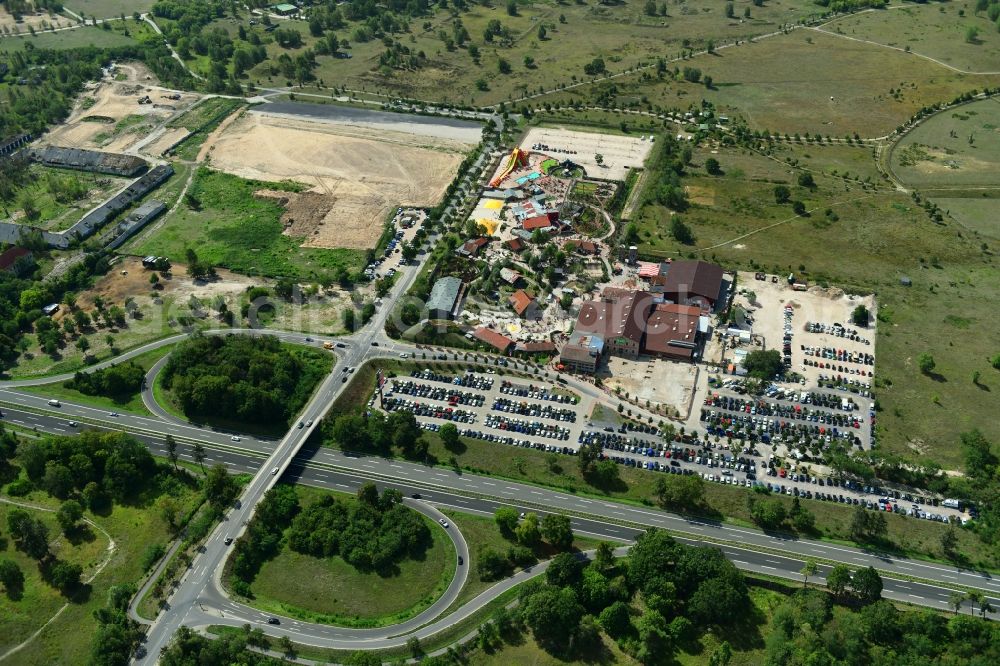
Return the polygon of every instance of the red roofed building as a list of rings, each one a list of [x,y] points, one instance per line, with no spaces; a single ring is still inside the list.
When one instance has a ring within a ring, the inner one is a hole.
[[[720,266],[702,261],[675,261],[670,264],[663,282],[663,294],[665,298],[676,303],[699,306],[702,310],[709,311],[713,309],[720,296],[722,286],[723,270]]]
[[[581,306],[574,332],[590,333],[602,338],[604,351],[611,354],[632,359],[637,359],[641,349],[645,324],[649,313],[653,306],[653,296],[646,291],[634,291],[609,287],[604,289],[599,299],[585,302]]]
[[[536,318],[539,316],[536,299],[529,293],[522,289],[519,289],[512,294],[508,300],[511,306],[519,317],[528,318]]]
[[[645,353],[681,360],[691,360],[698,345],[699,328],[701,313],[700,307],[676,304],[660,304],[654,308],[647,322],[644,349]]]
[[[506,242],[509,249],[514,252],[518,253],[524,250],[525,246],[524,242],[519,238],[514,238]]]
[[[515,344],[513,340],[497,332],[483,326],[476,328],[473,332],[473,336],[477,339],[495,348],[505,355]]]
[[[595,242],[587,240],[574,240],[572,239],[565,242],[564,247],[569,250],[573,250],[581,254],[594,255],[598,254],[599,248]]]
[[[552,222],[546,214],[528,218],[523,221],[522,226],[525,230],[531,232],[537,230],[546,230],[552,227]]]
[[[29,261],[32,255],[31,251],[25,248],[17,246],[10,247],[0,255],[0,271],[8,271],[17,273],[19,268]]]
[[[480,237],[466,242],[458,251],[461,255],[468,257],[476,257],[480,249],[488,243],[488,239],[484,237]]]

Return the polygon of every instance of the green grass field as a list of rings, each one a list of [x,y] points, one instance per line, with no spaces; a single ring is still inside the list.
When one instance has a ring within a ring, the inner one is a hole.
[[[854,38],[872,41],[930,57],[967,72],[995,72],[1000,70],[1000,33],[984,11],[976,15],[974,0],[956,0],[944,4],[940,3],[890,5],[892,10],[879,11],[845,15],[824,25],[823,29]],[[978,28],[978,35],[973,43],[966,41],[966,30],[970,27]]]
[[[10,199],[0,199],[0,210],[6,218],[17,213],[19,222],[56,232],[67,229],[78,221],[81,216],[129,182],[129,179],[31,164],[17,192]],[[50,177],[61,183],[77,183],[86,190],[79,199],[71,200],[67,188],[57,184],[54,189],[49,181]],[[38,214],[33,220],[26,220],[23,214],[25,199],[29,199]],[[57,200],[56,194],[65,194],[62,201]]]
[[[168,530],[153,505],[127,506],[116,505],[108,516],[86,515],[109,533],[115,542],[115,551],[108,565],[92,583],[87,600],[73,603],[12,659],[19,664],[88,664],[91,638],[98,628],[93,612],[105,605],[109,588],[114,585],[137,582],[143,573],[141,569],[142,555],[151,544],[166,544],[169,540]],[[13,607],[6,595],[0,596],[0,651],[21,642],[47,622],[62,605],[61,601],[49,595],[47,585],[38,590],[31,589],[33,597],[29,598],[28,582],[37,577],[37,569],[29,565],[21,565],[27,579],[25,597]],[[86,573],[91,563],[100,561],[107,543],[105,537],[98,532],[95,539],[72,548],[77,549]],[[52,514],[41,514],[47,522],[51,520],[50,534],[54,541],[54,549],[67,549],[59,555],[68,559],[76,557],[61,536]],[[17,500],[58,509],[59,503],[40,491],[36,491]],[[198,493],[181,487],[175,497],[186,512],[200,499]],[[16,558],[20,556],[5,536],[6,550],[0,550],[0,556]],[[0,504],[0,515],[9,510],[9,505]],[[6,529],[6,518],[0,522]]]
[[[197,198],[202,206],[196,210],[184,204],[153,234],[145,237],[129,248],[130,253],[166,256],[175,261],[184,261],[186,248],[196,249],[199,259],[248,275],[283,276],[317,280],[333,275],[340,266],[354,272],[363,264],[364,253],[354,250],[305,248],[299,247],[301,240],[283,235],[281,222],[282,208],[273,202],[256,199],[253,195],[258,188],[276,188],[276,183],[257,183],[205,168],[200,168],[188,192]]]
[[[434,541],[421,560],[409,559],[398,562],[398,572],[392,576],[361,572],[338,557],[318,558],[295,552],[285,546],[278,555],[263,565],[252,586],[256,598],[250,603],[256,607],[310,621],[345,626],[377,626],[395,624],[422,611],[444,592],[449,585],[455,569],[455,551],[443,528],[425,518]],[[331,492],[305,486],[295,486],[302,505],[307,506]],[[339,500],[354,501],[352,497],[334,493]]]
[[[155,0],[70,0],[63,5],[68,9],[88,17],[109,18],[117,17],[123,13],[130,18],[134,11],[146,12],[155,4]]]
[[[990,192],[980,192],[978,197],[948,198],[938,198],[934,193],[928,192],[930,196],[958,222],[963,226],[983,237],[984,242],[994,242],[1000,240],[1000,221],[996,216],[996,212],[1000,206],[1000,189]]]
[[[992,98],[963,105],[936,115],[913,129],[894,146],[890,158],[893,171],[905,185],[921,189],[932,188],[940,193],[950,187],[959,188],[991,187],[1000,191],[1000,99]]]
[[[6,51],[11,52],[25,49],[28,44],[37,49],[70,49],[91,46],[102,48],[108,48],[134,45],[138,43],[136,39],[124,35],[112,30],[105,30],[99,27],[88,26],[78,28],[62,30],[55,32],[37,32],[34,36],[24,33],[19,36],[8,36],[0,39],[0,51]]]
[[[645,83],[638,74],[542,97],[541,102],[591,101],[608,96],[622,104],[685,109],[704,100],[712,102],[720,113],[742,118],[754,129],[785,133],[807,132],[838,137],[856,132],[863,137],[881,136],[890,132],[926,104],[953,99],[957,94],[999,82],[1000,76],[964,76],[915,56],[812,31],[796,30],[791,33],[692,58],[669,66],[696,68],[714,79],[712,90],[701,84],[653,79]],[[888,91],[903,88],[897,100]]]
[[[19,565],[25,578],[22,594],[13,597],[5,591],[0,597],[0,654],[25,640],[66,603],[67,599],[41,578],[37,562],[17,549],[8,534],[0,539],[0,557],[11,560]],[[62,533],[53,513],[28,509],[32,516],[43,520],[49,530],[52,551],[62,560],[81,565],[84,569],[83,579],[89,577],[104,558],[108,542],[104,535],[92,529],[85,532],[85,536],[69,541]],[[16,507],[0,502],[0,522],[6,529],[8,513]]]
[[[217,128],[222,121],[243,105],[240,100],[225,98],[209,98],[196,106],[181,116],[169,122],[168,127],[183,127],[190,131],[190,135],[172,149],[172,153],[182,160],[195,161],[207,136]]]

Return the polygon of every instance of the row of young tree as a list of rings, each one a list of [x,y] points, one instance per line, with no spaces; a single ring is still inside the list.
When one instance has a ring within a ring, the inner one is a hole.
[[[188,416],[199,418],[209,417],[236,420],[266,426],[288,421],[307,401],[315,384],[323,377],[324,369],[319,363],[283,349],[279,340],[272,336],[208,336],[195,334],[174,350],[162,371],[163,386],[172,392]]]

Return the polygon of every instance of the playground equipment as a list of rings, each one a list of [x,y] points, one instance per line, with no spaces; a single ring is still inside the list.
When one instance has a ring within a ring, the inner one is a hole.
[[[523,167],[528,165],[528,152],[518,148],[514,148],[509,157],[507,163],[499,175],[495,176],[490,182],[490,187],[497,187],[513,170],[519,166]]]

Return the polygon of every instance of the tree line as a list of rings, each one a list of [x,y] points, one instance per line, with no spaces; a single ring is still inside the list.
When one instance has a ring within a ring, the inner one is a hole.
[[[133,361],[114,365],[87,373],[77,372],[72,379],[65,382],[64,386],[81,392],[87,395],[97,395],[117,399],[126,399],[137,394],[145,383],[146,370]]]

